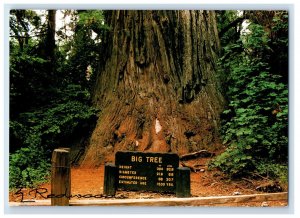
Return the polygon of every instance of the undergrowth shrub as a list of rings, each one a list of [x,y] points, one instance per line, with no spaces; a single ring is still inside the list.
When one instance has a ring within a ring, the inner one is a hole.
[[[210,164],[210,168],[217,168],[225,172],[232,177],[250,174],[256,172],[271,179],[279,179],[282,181],[287,181],[288,139],[288,88],[283,75],[287,72],[276,72],[270,65],[273,50],[270,46],[276,44],[269,36],[262,26],[252,23],[248,27],[250,32],[243,35],[235,42],[224,47],[224,54],[220,59],[219,66],[223,74],[227,75],[225,81],[227,85],[226,94],[228,102],[228,106],[223,112],[221,133],[223,137],[223,144],[227,146],[225,152],[215,158]],[[287,26],[276,23],[274,27],[278,32],[278,28],[287,28]],[[287,41],[282,41],[286,44],[280,44],[283,48],[287,47]],[[288,60],[280,60],[283,62]]]
[[[29,112],[20,113],[18,120],[10,121],[10,135],[13,142],[21,142],[18,146],[15,151],[10,154],[9,173],[10,178],[9,183],[10,188],[17,187],[31,187],[43,182],[46,180],[50,170],[50,156],[54,148],[61,146],[67,146],[63,143],[69,143],[80,134],[87,134],[82,129],[88,129],[93,126],[96,120],[96,116],[97,110],[88,105],[88,101],[89,95],[87,91],[82,91],[80,86],[70,85],[66,89],[61,91],[56,95],[59,97],[52,101],[48,106]]]
[[[25,147],[18,150],[14,153],[10,155],[9,159],[10,163],[9,168],[9,188],[34,187],[41,183],[48,181],[49,176],[51,167],[50,160],[45,154],[42,148],[38,148],[33,146]]]

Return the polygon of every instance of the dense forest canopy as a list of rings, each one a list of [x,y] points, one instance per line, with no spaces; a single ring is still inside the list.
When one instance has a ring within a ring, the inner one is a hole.
[[[287,183],[288,147],[288,11],[111,11],[89,10],[10,10],[10,16],[10,188],[22,186],[34,186],[44,181],[49,173],[51,152],[58,147],[71,147],[73,164],[92,166],[97,166],[112,157],[117,150],[131,150],[175,152],[181,154],[204,149],[221,153],[210,162],[210,168],[221,170],[231,178],[259,175]]]

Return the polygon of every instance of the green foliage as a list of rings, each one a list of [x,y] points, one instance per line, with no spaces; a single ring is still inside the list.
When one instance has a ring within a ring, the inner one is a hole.
[[[10,155],[9,176],[9,188],[28,187],[33,187],[39,184],[47,181],[50,174],[51,165],[50,163],[50,159],[45,156],[45,153],[41,147],[30,146],[26,147],[23,147],[16,152]]]
[[[100,42],[96,42],[92,37],[91,27],[95,28],[103,25],[103,17],[101,11],[80,12],[79,23],[75,23],[75,35],[74,40],[62,45],[59,49],[55,49],[55,57],[49,57],[44,33],[32,38],[31,35],[47,32],[47,25],[41,23],[41,18],[34,11],[26,10],[12,10],[10,24],[12,37],[10,41],[10,166],[10,184],[10,188],[22,186],[29,187],[45,181],[49,175],[51,154],[54,148],[64,146],[69,146],[81,139],[88,136],[95,123],[97,111],[91,106],[89,89],[91,82],[86,77],[87,67],[91,66],[95,69],[99,60],[98,47]],[[96,21],[90,22],[91,17]]]
[[[65,64],[61,65],[59,70],[64,74],[64,78],[70,83],[82,85],[85,88],[90,88],[95,81],[95,76],[92,70],[97,69],[98,65],[101,60],[100,55],[100,48],[101,38],[105,31],[109,30],[109,27],[104,23],[104,19],[103,12],[98,10],[90,10],[86,11],[77,11],[78,20],[75,26],[73,39],[61,46],[59,49],[61,53],[59,60]]]
[[[71,143],[71,138],[77,138],[86,134],[89,127],[95,120],[97,111],[88,105],[89,93],[86,91],[82,91],[80,86],[76,85],[70,85],[64,90],[58,92],[58,98],[54,100],[46,107],[33,110],[35,111],[21,113],[17,120],[10,121],[10,126],[11,138],[13,142],[20,141],[22,147],[18,148],[16,152],[10,155],[10,187],[25,186],[31,186],[44,181],[45,177],[48,175],[50,162],[49,157],[55,147],[64,146],[64,143]]]
[[[231,176],[238,176],[243,174],[246,168],[248,170],[253,170],[254,166],[253,157],[244,150],[251,149],[251,146],[242,146],[239,144],[232,144],[226,151],[217,157],[214,161],[210,163],[209,168],[217,168],[221,170]]]
[[[42,57],[38,55],[35,51],[38,43],[36,40],[29,40],[27,45],[24,45],[22,50],[19,49],[19,45],[12,41],[10,44],[10,100],[12,111],[12,116],[14,116],[20,112],[28,110],[30,107],[34,107],[43,103],[44,101],[43,96],[48,94],[47,93],[50,88],[51,80],[45,72],[45,65],[49,63],[49,61]],[[34,101],[32,96],[35,96]],[[20,104],[23,107],[19,107]]]
[[[59,145],[64,140],[69,139],[76,130],[88,125],[96,118],[96,110],[88,105],[89,93],[86,91],[82,91],[80,85],[69,85],[66,89],[58,92],[57,98],[44,107],[33,111],[21,113],[20,114],[17,121],[11,121],[10,126],[12,135],[11,136],[19,139],[25,143],[23,144],[37,147],[42,146],[46,148],[52,148]]]
[[[86,29],[90,28],[97,33],[100,33],[102,29],[103,30],[107,30],[110,29],[104,22],[104,18],[103,11],[99,10],[90,10],[88,11],[83,11],[79,13],[79,17],[78,26],[83,27],[87,28]]]
[[[226,28],[234,21],[238,19],[240,17],[237,12],[238,11],[232,10],[224,10],[220,11],[217,11],[217,27],[220,34],[225,28]],[[221,41],[221,45],[224,46],[231,42],[235,42],[240,37],[240,33],[241,27],[240,29],[240,24],[237,24],[224,33],[220,39]]]
[[[262,161],[256,164],[257,172],[269,178],[275,178],[279,180],[282,184],[287,184],[288,182],[288,168],[287,164],[283,164],[273,163],[272,161],[268,161],[264,160],[266,161]]]
[[[281,55],[279,54],[273,54],[275,39],[270,38],[270,33],[266,32],[262,26],[258,24],[252,23],[249,26],[250,33],[244,34],[235,42],[225,46],[223,55],[220,59],[220,68],[226,76],[226,83],[227,85],[226,94],[228,98],[228,107],[223,113],[222,118],[223,122],[221,131],[224,140],[223,143],[229,145],[225,152],[219,156],[209,166],[218,168],[232,176],[239,176],[255,170],[262,174],[267,173],[262,166],[277,166],[269,168],[269,175],[273,177],[285,177],[276,170],[281,168],[286,165],[288,156],[288,88],[282,75],[287,75],[287,67],[284,73],[273,70],[272,61],[272,55]],[[274,22],[274,29],[287,26]],[[288,62],[287,58],[281,62]],[[273,165],[275,160],[278,165]],[[282,48],[282,53],[286,50]],[[289,36],[285,35],[286,40]]]

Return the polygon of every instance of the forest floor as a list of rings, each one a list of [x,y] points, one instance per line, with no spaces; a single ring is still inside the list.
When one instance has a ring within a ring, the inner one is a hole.
[[[257,191],[256,187],[265,186],[270,182],[263,179],[257,180],[242,179],[238,180],[231,180],[227,178],[220,172],[207,170],[206,164],[211,158],[201,158],[188,161],[184,161],[184,164],[192,166],[198,165],[199,166],[203,166],[201,171],[191,172],[191,191],[192,197],[223,196],[254,194],[261,194],[265,192]],[[79,194],[83,195],[87,194],[98,195],[102,195],[103,191],[104,173],[104,165],[99,166],[101,167],[89,169],[87,168],[73,167],[71,171],[71,194],[74,195]],[[124,191],[118,190],[115,197],[103,196],[103,198],[128,199],[134,199],[166,198],[174,198],[175,194],[158,193],[146,191]],[[288,205],[288,200],[277,200],[279,201],[258,202],[236,203],[217,205],[208,205],[217,207],[224,206],[243,207],[247,206],[254,207],[268,206],[273,207],[283,207]],[[34,196],[34,194],[29,195],[30,189],[22,189],[24,196],[24,200],[37,199],[44,199],[41,195]],[[17,202],[21,200],[20,193],[19,195],[14,192],[10,192],[9,199],[10,202]],[[51,186],[49,183],[40,185],[39,188],[45,188],[43,192],[47,190],[42,196],[46,196],[51,193]],[[286,191],[287,187],[282,190]],[[83,197],[78,199],[84,199]],[[207,204],[202,206],[208,206]]]

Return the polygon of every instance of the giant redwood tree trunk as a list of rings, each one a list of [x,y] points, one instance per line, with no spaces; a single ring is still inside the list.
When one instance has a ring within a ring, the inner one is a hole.
[[[137,151],[175,152],[181,154],[201,149],[213,149],[218,142],[219,116],[223,106],[223,98],[219,90],[219,85],[216,73],[216,62],[219,45],[215,15],[214,11],[108,11],[106,13],[107,23],[113,28],[104,39],[105,52],[103,54],[105,61],[98,75],[94,93],[93,102],[101,111],[99,118],[81,163],[84,166],[96,166],[105,161],[112,160],[116,151],[123,150]]]

